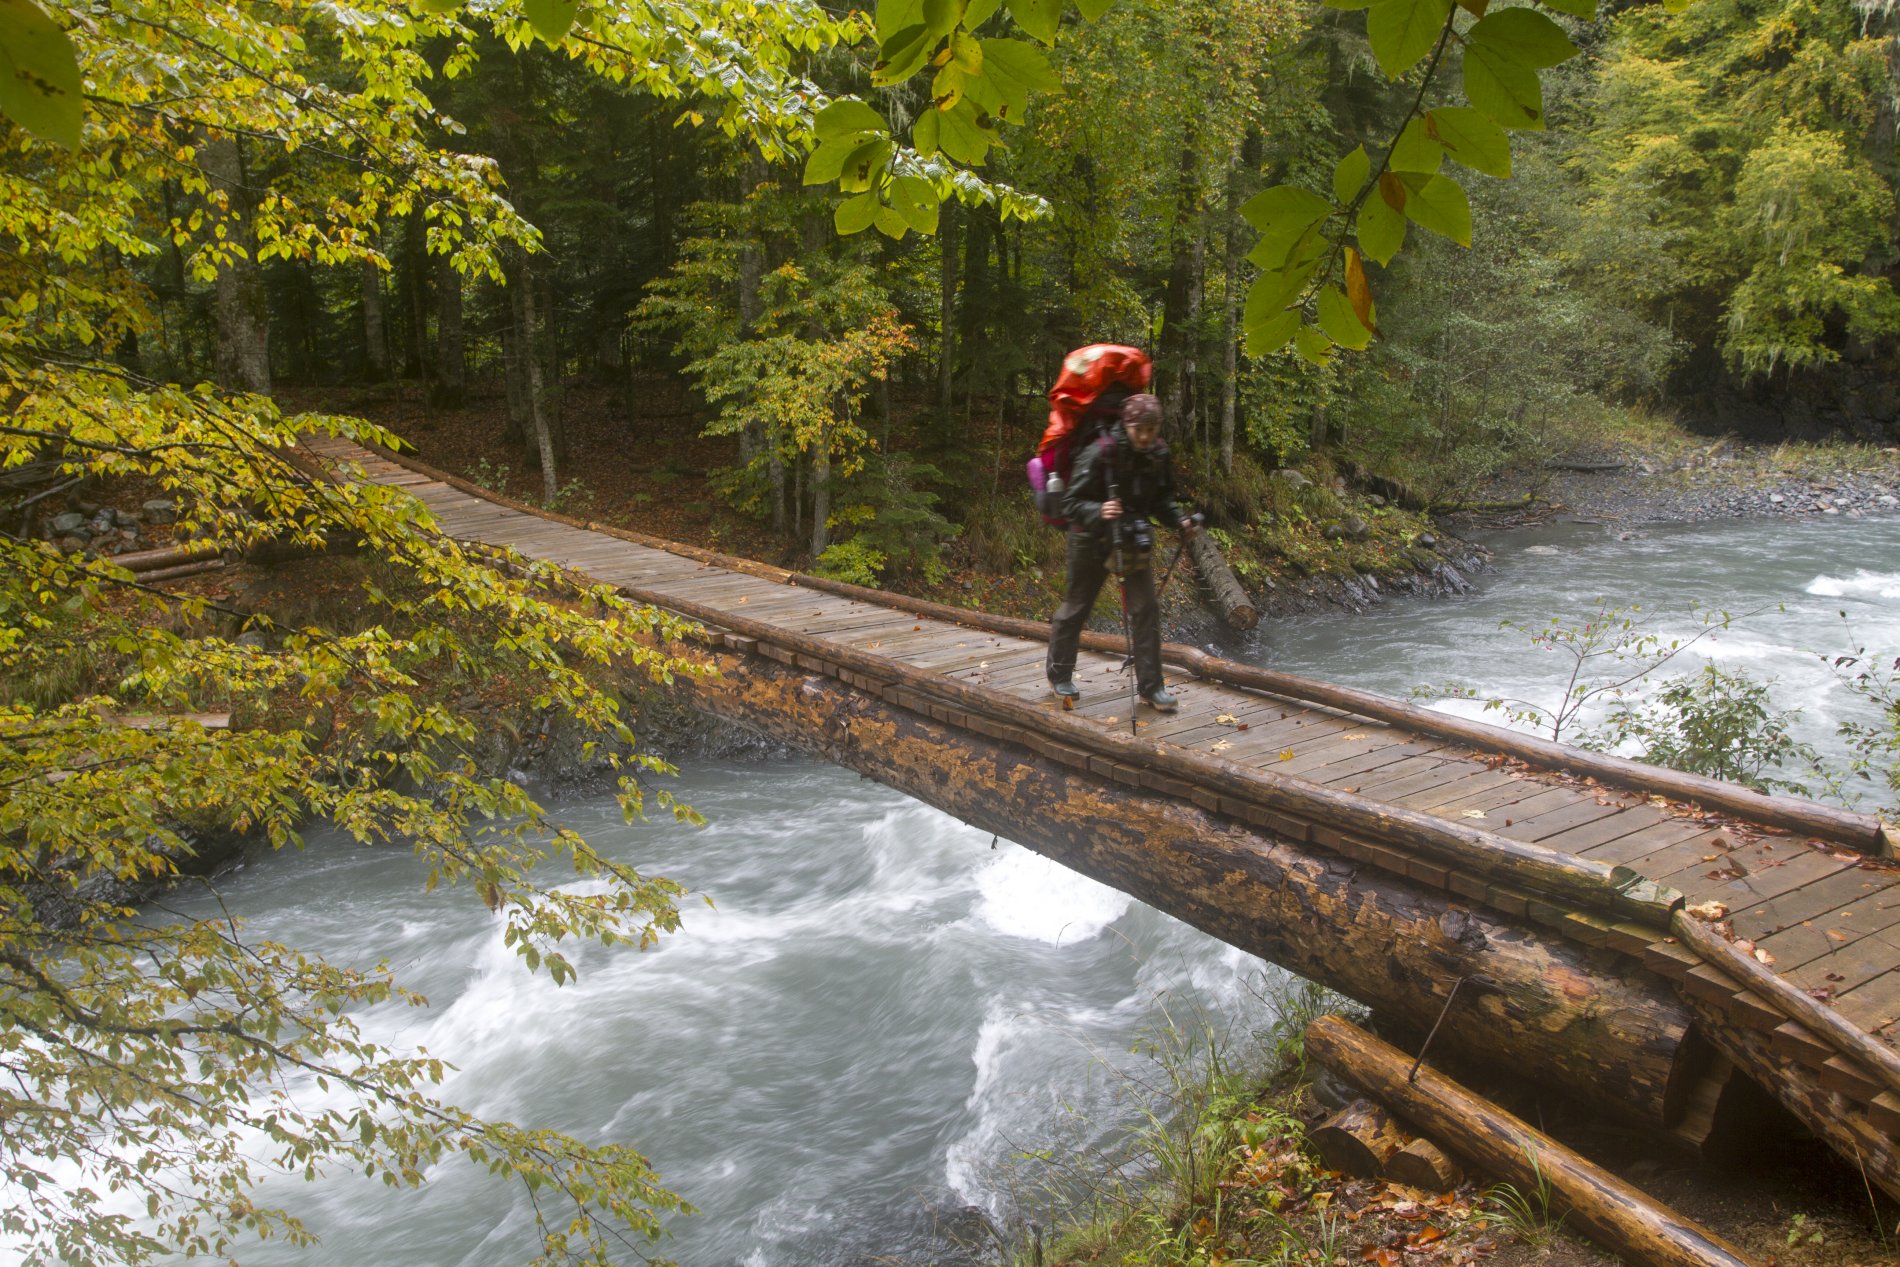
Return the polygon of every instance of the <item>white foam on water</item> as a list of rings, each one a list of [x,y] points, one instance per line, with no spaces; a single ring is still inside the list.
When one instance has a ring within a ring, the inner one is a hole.
[[[1829,598],[1900,599],[1900,572],[1875,572],[1858,568],[1852,576],[1842,577],[1827,575],[1816,576],[1803,591],[1812,596]]]
[[[1003,1212],[995,1183],[995,1163],[1013,1151],[1004,1135],[1009,1123],[1016,1117],[1005,1091],[1004,1068],[1011,1043],[1026,1037],[1035,1026],[1021,1015],[1011,1015],[992,1004],[980,1025],[972,1055],[976,1075],[965,1106],[974,1121],[968,1132],[945,1148],[944,1175],[945,1185],[963,1201],[995,1215]]]
[[[1098,936],[1129,909],[1134,899],[1019,846],[998,849],[995,858],[977,874],[980,899],[973,916],[995,932],[1057,945],[1075,945]]]

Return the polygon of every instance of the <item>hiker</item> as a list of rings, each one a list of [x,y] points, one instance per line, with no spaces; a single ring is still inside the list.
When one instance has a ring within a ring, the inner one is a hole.
[[[1160,623],[1152,563],[1154,523],[1171,526],[1191,541],[1199,526],[1175,504],[1168,448],[1160,436],[1161,406],[1153,394],[1130,395],[1121,406],[1119,421],[1102,436],[1083,445],[1075,453],[1063,500],[1068,529],[1065,599],[1054,615],[1045,668],[1054,694],[1068,701],[1080,697],[1073,678],[1080,635],[1109,572],[1119,563],[1138,695],[1157,711],[1173,712],[1179,702],[1165,688],[1160,655]]]

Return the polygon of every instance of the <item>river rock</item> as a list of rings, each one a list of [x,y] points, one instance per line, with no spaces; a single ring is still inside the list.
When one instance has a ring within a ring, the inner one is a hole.
[[[1327,541],[1337,541],[1342,539],[1347,535],[1345,530],[1338,522],[1326,524],[1322,531],[1322,538]]]
[[[173,501],[165,499],[154,499],[144,502],[141,508],[141,516],[145,523],[153,525],[171,524],[177,520],[177,507]]]
[[[1769,503],[1777,506],[1785,504],[1787,500],[1785,496],[1779,493],[1771,493],[1768,498]]]
[[[77,512],[70,511],[61,514],[53,519],[51,526],[53,532],[62,536],[74,536],[86,532],[87,517]]]
[[[1370,527],[1363,518],[1353,516],[1344,521],[1344,531],[1353,541],[1363,541],[1368,539],[1372,533]]]
[[[1417,544],[1426,549],[1434,550],[1438,548],[1439,542],[1434,533],[1424,532],[1417,537]]]
[[[62,553],[70,555],[82,553],[86,548],[87,543],[83,537],[69,535],[58,537],[54,544]]]

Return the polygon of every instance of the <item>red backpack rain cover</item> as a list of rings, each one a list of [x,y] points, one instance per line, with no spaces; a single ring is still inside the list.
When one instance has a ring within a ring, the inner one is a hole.
[[[1122,388],[1127,395],[1148,390],[1154,370],[1149,356],[1137,348],[1097,343],[1072,351],[1065,359],[1058,380],[1048,395],[1052,405],[1049,421],[1034,457],[1029,460],[1027,471],[1032,492],[1045,521],[1055,526],[1066,526],[1059,499],[1045,494],[1045,483],[1051,474],[1059,475],[1066,484],[1076,441],[1086,441],[1099,428],[1100,420],[1088,418],[1090,407],[1109,388]]]

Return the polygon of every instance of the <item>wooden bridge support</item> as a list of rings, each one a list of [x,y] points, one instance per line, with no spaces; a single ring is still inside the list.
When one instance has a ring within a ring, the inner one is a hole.
[[[1684,1089],[1687,1009],[1661,980],[1613,952],[1589,949],[1490,912],[1457,906],[1446,894],[1315,849],[1292,847],[1270,835],[1168,796],[1077,772],[1032,748],[1037,736],[1013,735],[978,718],[953,728],[835,679],[777,665],[756,655],[717,651],[718,677],[679,679],[671,689],[684,702],[821,755],[1148,902],[1214,936],[1421,1028],[1429,1026],[1458,978],[1481,973],[1490,988],[1464,991],[1436,1043],[1491,1066],[1535,1071],[1580,1100],[1652,1131],[1671,1125]]]

